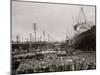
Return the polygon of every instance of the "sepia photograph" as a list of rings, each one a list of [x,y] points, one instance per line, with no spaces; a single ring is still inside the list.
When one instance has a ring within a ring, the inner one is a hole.
[[[62,3],[44,2],[32,1],[12,0],[11,3],[11,73],[12,75],[21,74],[26,74],[43,73],[71,71],[75,71],[92,70],[96,70],[96,5],[86,5],[76,4]]]

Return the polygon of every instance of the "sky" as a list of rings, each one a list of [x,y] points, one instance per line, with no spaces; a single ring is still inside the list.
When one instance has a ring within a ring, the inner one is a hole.
[[[45,31],[45,36],[46,34],[45,38],[47,41],[47,35],[49,34],[53,40],[58,41],[66,40],[65,39],[67,34],[68,37],[72,37],[74,35],[75,31],[73,29],[73,24],[74,26],[77,22],[77,19],[75,18],[78,18],[81,6],[82,8],[83,6],[84,11],[84,12],[86,16],[87,21],[92,24],[95,24],[95,7],[93,6],[84,6],[75,5],[59,4],[43,3],[30,2],[26,2],[12,1],[12,40],[16,41],[16,36],[19,35],[21,41],[23,41],[27,40],[27,37],[29,40],[29,34],[32,33],[33,40],[34,38],[34,31],[33,24],[36,23],[37,29],[37,40],[41,35],[43,40],[43,31]]]

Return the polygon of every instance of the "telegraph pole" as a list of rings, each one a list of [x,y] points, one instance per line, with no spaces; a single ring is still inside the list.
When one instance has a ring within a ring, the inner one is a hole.
[[[30,41],[29,50],[31,50],[32,46],[32,34],[30,32],[29,37],[30,35]]]

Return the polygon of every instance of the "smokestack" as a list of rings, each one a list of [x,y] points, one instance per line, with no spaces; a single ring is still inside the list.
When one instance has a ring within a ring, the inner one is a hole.
[[[34,30],[34,42],[36,42],[36,23],[33,24]]]

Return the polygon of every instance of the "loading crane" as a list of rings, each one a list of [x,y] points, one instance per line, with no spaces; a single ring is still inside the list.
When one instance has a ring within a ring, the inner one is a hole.
[[[87,23],[87,19],[83,8],[82,6],[80,9],[79,16],[75,19],[77,20],[77,24],[74,25],[74,29],[76,33],[77,32],[79,35],[82,31],[83,32],[89,29],[90,27],[91,26]]]

